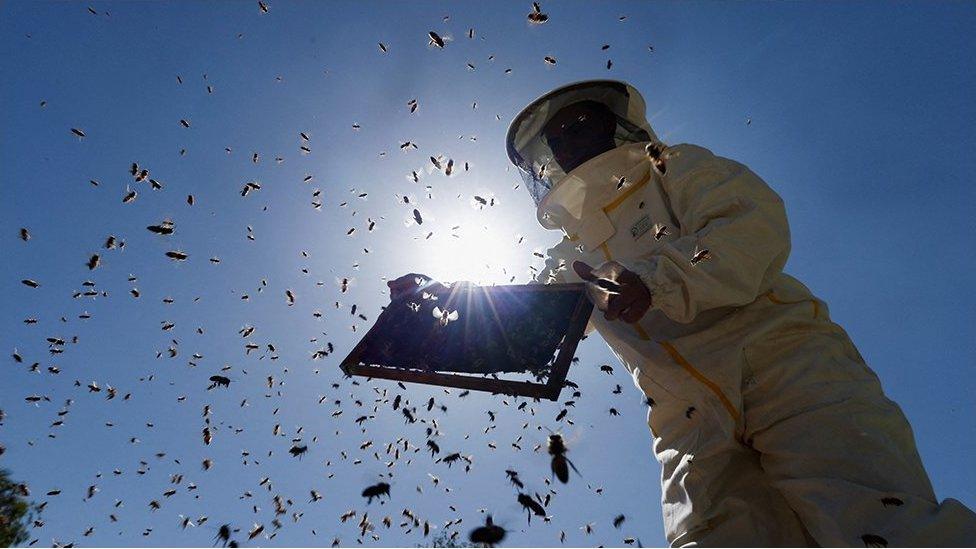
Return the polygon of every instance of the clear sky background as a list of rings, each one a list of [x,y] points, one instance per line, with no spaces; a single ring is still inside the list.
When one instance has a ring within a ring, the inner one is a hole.
[[[529,26],[530,3],[330,3],[270,1],[264,14],[255,2],[96,2],[87,3],[0,2],[0,246],[0,346],[6,355],[0,373],[2,466],[30,485],[35,502],[47,502],[42,526],[31,531],[41,545],[209,545],[220,523],[231,523],[243,545],[355,544],[363,511],[380,538],[363,537],[364,545],[427,545],[431,538],[398,526],[405,507],[440,531],[459,517],[462,537],[489,512],[510,531],[506,544],[555,546],[564,530],[567,545],[621,545],[628,535],[647,545],[663,545],[659,476],[639,392],[596,333],[582,344],[570,376],[584,393],[565,421],[556,424],[557,403],[533,403],[519,412],[517,401],[379,381],[353,386],[337,367],[389,298],[383,278],[417,271],[445,280],[523,282],[560,235],[537,226],[532,202],[504,157],[504,131],[521,106],[553,87],[577,80],[608,77],[629,81],[644,93],[652,125],[666,143],[696,143],[749,166],[784,197],[794,248],[786,269],[822,297],[910,420],[937,494],[976,506],[976,378],[973,205],[976,68],[971,47],[976,8],[973,2],[716,3],[543,2],[549,23]],[[528,524],[503,471],[517,469],[530,492],[546,493],[545,427],[562,431],[582,476],[554,487],[549,522]],[[471,471],[434,462],[429,453],[408,451],[389,469],[386,446],[402,437],[423,449],[426,429],[436,418],[442,451],[474,456]],[[420,408],[432,396],[449,410],[417,413],[426,423],[407,424],[389,403],[396,394]],[[358,493],[388,471],[394,474],[391,499],[368,505]],[[164,186],[156,192],[127,173],[135,161]],[[207,378],[227,366],[231,387],[207,392]],[[431,170],[431,155],[455,159],[454,176]],[[203,406],[212,407],[213,443],[202,443]],[[293,500],[275,532],[273,495]],[[144,228],[169,218],[176,234],[158,237]],[[297,436],[310,448],[300,461],[286,453]],[[72,298],[88,279],[106,296]],[[452,38],[443,50],[427,46],[430,30]],[[69,340],[61,354],[48,354],[47,336]],[[181,529],[181,516],[210,518],[205,525]],[[109,234],[126,243],[123,250],[100,249]],[[472,207],[473,195],[496,197],[494,207]],[[328,341],[336,352],[316,362],[309,358]],[[190,254],[186,262],[171,262],[163,253],[178,249]],[[406,225],[414,206],[425,216],[423,226]],[[257,522],[266,532],[248,543],[246,533]],[[93,252],[103,263],[92,272],[84,265]],[[240,196],[247,181],[259,181],[262,189]],[[343,525],[338,516],[352,508],[360,514]],[[247,324],[257,329],[246,341],[237,332]],[[628,517],[618,531],[610,523],[619,512]],[[50,396],[51,402],[25,403],[32,394]],[[128,188],[139,192],[133,203],[121,203]],[[106,385],[117,388],[119,397],[106,401]],[[22,226],[33,234],[26,244],[17,237]],[[604,363],[617,367],[611,377],[597,369]],[[372,414],[361,432],[353,420]],[[165,354],[175,338],[179,356]],[[246,355],[248,340],[262,347]],[[309,503],[311,488],[324,497]]]

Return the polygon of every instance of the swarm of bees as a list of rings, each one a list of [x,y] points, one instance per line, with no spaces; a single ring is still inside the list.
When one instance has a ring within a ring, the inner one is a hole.
[[[450,499],[466,481],[488,468],[475,447],[461,442],[455,434],[472,428],[472,433],[463,432],[464,441],[483,431],[482,451],[511,450],[517,457],[533,451],[552,459],[547,472],[544,462],[529,472],[505,468],[504,494],[498,498],[506,507],[525,510],[530,525],[534,517],[538,526],[560,518],[546,512],[554,498],[558,498],[553,478],[566,485],[573,464],[567,457],[567,443],[560,434],[552,433],[547,439],[527,444],[522,435],[504,441],[498,433],[507,428],[519,429],[511,414],[526,418],[520,429],[528,432],[535,417],[550,422],[554,415],[539,403],[504,395],[495,395],[491,409],[461,421],[451,420],[454,409],[451,398],[470,406],[470,391],[448,391],[418,400],[415,388],[401,384],[335,378],[315,384],[300,376],[327,376],[329,363],[346,344],[333,338],[339,329],[354,333],[368,326],[372,305],[356,300],[376,286],[357,273],[361,262],[345,263],[328,257],[324,267],[308,243],[293,247],[287,242],[280,246],[259,248],[269,263],[277,262],[279,248],[294,254],[297,264],[286,265],[281,269],[293,269],[295,278],[253,272],[255,265],[223,246],[220,221],[227,219],[226,205],[252,217],[234,224],[236,237],[256,250],[263,245],[261,236],[273,232],[256,218],[279,211],[292,216],[291,204],[298,203],[313,215],[344,215],[339,236],[344,232],[364,259],[382,255],[384,250],[367,241],[375,235],[389,236],[390,218],[399,227],[398,219],[406,221],[416,240],[434,245],[439,238],[460,237],[461,222],[446,230],[452,223],[441,224],[442,211],[434,197],[456,199],[472,217],[490,214],[508,206],[500,192],[464,188],[469,173],[477,173],[477,167],[452,146],[456,134],[458,144],[478,146],[477,133],[449,130],[448,142],[433,150],[426,148],[434,138],[405,135],[381,139],[393,153],[401,149],[402,155],[376,150],[380,157],[412,163],[396,168],[398,183],[411,189],[393,189],[399,209],[393,218],[373,208],[386,197],[372,188],[344,189],[335,183],[332,173],[321,173],[312,167],[328,163],[299,165],[286,182],[279,184],[270,170],[305,160],[314,162],[333,136],[311,126],[289,128],[284,147],[277,150],[265,144],[252,144],[233,135],[225,142],[200,144],[205,135],[214,135],[216,117],[202,112],[206,101],[220,100],[220,84],[204,73],[194,89],[194,80],[182,69],[173,82],[173,71],[166,72],[164,85],[178,89],[181,94],[197,93],[192,104],[166,111],[161,130],[178,140],[166,151],[129,150],[141,162],[129,162],[134,156],[125,156],[107,172],[82,175],[82,188],[94,197],[107,191],[106,200],[117,213],[100,220],[107,227],[99,229],[85,249],[78,250],[65,261],[66,271],[93,278],[76,280],[74,289],[44,271],[26,272],[16,277],[27,299],[43,297],[63,289],[70,300],[81,300],[83,305],[55,316],[34,310],[17,325],[30,330],[44,329],[40,358],[23,345],[8,352],[13,364],[27,374],[65,381],[62,386],[53,382],[16,396],[25,408],[45,416],[42,435],[30,438],[22,449],[13,444],[0,445],[0,455],[43,449],[79,425],[71,422],[73,399],[68,398],[58,411],[60,391],[74,391],[71,396],[88,399],[105,406],[122,406],[141,399],[151,403],[152,413],[145,416],[135,409],[116,408],[128,421],[107,415],[97,426],[119,436],[119,441],[133,450],[135,458],[114,463],[77,488],[45,486],[34,493],[43,494],[39,509],[69,500],[84,502],[86,515],[98,516],[104,506],[104,522],[79,528],[76,533],[95,541],[123,534],[123,524],[136,519],[124,513],[125,506],[138,507],[144,515],[168,521],[175,532],[201,532],[204,544],[212,539],[215,546],[236,547],[240,543],[271,541],[291,525],[317,521],[309,527],[313,536],[326,535],[333,546],[380,542],[383,531],[398,529],[402,536],[432,537],[440,532],[449,543],[463,543],[462,512],[457,501]],[[147,353],[134,361],[130,379],[108,379],[108,374],[89,375],[79,364],[79,352],[90,351],[93,338],[80,329],[73,335],[69,330],[80,325],[101,326],[100,313],[112,310],[98,305],[121,293],[126,307],[137,307],[148,319],[153,336],[133,335],[126,343]],[[501,61],[489,50],[484,58],[470,55],[480,43],[491,44],[492,34],[466,25],[453,36],[468,36],[457,44],[450,31],[434,21],[426,35],[427,49],[448,51],[431,52],[429,59],[455,63],[458,70],[476,79]],[[405,303],[414,312],[438,302],[424,322],[447,329],[436,333],[449,334],[463,326],[457,309],[438,300],[426,284],[432,281],[417,278]],[[507,530],[510,510],[500,510],[493,515],[482,509],[483,521],[476,520],[466,535],[470,543],[493,547],[515,537],[517,530]],[[74,122],[57,121],[52,134],[81,151],[103,143],[113,135],[88,118]],[[169,430],[171,407],[190,407],[200,405],[203,411],[189,427],[190,448],[167,448],[159,443],[160,433]],[[247,170],[211,186],[200,173],[174,170],[170,161],[189,162],[195,157],[237,163]],[[305,369],[281,336],[281,329],[268,330],[263,309],[255,309],[269,302],[289,316],[288,329],[303,337],[308,349],[296,351],[313,365]],[[435,100],[413,91],[394,100],[394,111],[413,124],[441,111]],[[365,503],[354,495],[362,483],[350,495],[327,483],[344,476],[343,467],[369,467],[387,471],[360,492]],[[418,494],[442,496],[452,515],[446,522],[407,508],[384,513],[376,511],[407,503],[415,489]],[[8,237],[21,239],[16,248],[29,253],[50,243],[51,231],[40,221],[19,221]],[[292,498],[272,472],[283,462],[294,468],[314,466],[321,471],[300,494]],[[367,44],[376,64],[391,62],[410,48],[425,50],[420,37],[423,28],[410,31],[408,45],[384,36],[377,44],[380,55]],[[162,485],[131,502],[104,480],[131,475],[156,480]],[[329,520],[350,528],[354,541],[322,527],[321,517],[306,516],[304,506],[315,505],[320,509],[354,498],[357,509],[329,512]],[[527,15],[524,7],[514,13],[516,23],[524,32],[543,33],[553,30],[540,2],[533,2]],[[308,426],[292,423],[297,410],[308,410],[301,402],[294,402],[297,386],[318,393],[310,404],[326,409],[316,417],[317,427],[307,433]],[[480,113],[498,123],[504,113],[484,112],[494,106],[482,96],[464,99],[464,109],[473,116]],[[340,123],[343,134],[361,139],[375,137],[376,128],[358,123],[351,116]],[[274,3],[261,0],[247,8],[248,16],[266,24],[282,13],[270,13]],[[229,508],[214,498],[227,494],[243,503],[253,518],[225,516]],[[418,486],[400,489],[406,475],[398,476],[404,468],[431,467]],[[207,515],[190,514],[184,506],[195,500],[205,501],[204,493],[213,494],[205,507],[214,517],[209,524]],[[218,327],[208,311],[231,315],[246,310],[252,311],[227,327]],[[555,421],[570,426],[575,418],[569,412],[581,395],[578,389],[558,414]],[[245,472],[262,470],[241,486],[226,482],[228,471],[236,468]],[[162,525],[149,523],[127,531],[146,539],[159,536]],[[286,73],[266,72],[266,80],[274,86],[295,81]],[[393,436],[380,436],[374,425],[395,419]],[[546,67],[556,67],[556,56],[538,50]],[[146,266],[133,262],[130,256],[149,249]],[[251,37],[236,29],[226,36],[244,43]],[[696,265],[709,257],[707,250],[697,250],[691,261]],[[328,66],[324,72],[316,70],[317,77],[332,78],[340,71]],[[666,226],[653,227],[658,240],[670,234]],[[88,8],[90,14],[108,22],[109,13]],[[285,192],[289,185],[301,192],[296,202]],[[267,426],[254,424],[257,413],[266,413]],[[272,444],[257,443],[256,432],[271,437]],[[39,515],[33,525],[36,529],[51,528]],[[40,112],[50,115],[58,111],[54,97],[49,108]],[[152,306],[166,311],[166,316],[151,316]],[[621,190],[631,184],[622,176],[616,183]],[[512,75],[512,68],[497,67],[498,74]],[[548,173],[549,163],[537,167],[541,175]],[[623,526],[623,514],[612,522],[618,528]],[[56,546],[73,546],[72,542],[53,541]],[[63,131],[69,124],[86,126],[91,133],[75,126]],[[582,527],[587,534],[593,531],[592,522]],[[19,487],[25,495],[31,494],[26,484]],[[358,439],[346,445],[349,432]],[[303,335],[306,325],[312,325],[314,331]],[[200,270],[219,273],[208,278]],[[540,247],[533,257],[545,258]],[[399,485],[396,494],[390,494],[393,483]],[[421,100],[427,114],[418,112]],[[371,266],[363,259],[363,273]],[[0,427],[6,418],[0,409]],[[513,283],[518,273],[508,272]],[[446,28],[451,17],[441,19]],[[523,245],[522,236],[512,245]],[[92,445],[99,439],[92,433]],[[466,56],[455,61],[453,55]],[[364,113],[349,113],[360,118]],[[406,173],[406,182],[398,178]],[[314,146],[310,136],[317,136]]]

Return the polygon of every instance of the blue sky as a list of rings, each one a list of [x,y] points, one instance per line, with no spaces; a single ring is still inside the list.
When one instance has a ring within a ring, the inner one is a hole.
[[[337,364],[369,325],[349,313],[353,304],[372,321],[388,298],[382,277],[417,271],[445,280],[526,281],[539,252],[559,239],[537,225],[531,201],[506,163],[503,141],[508,121],[527,102],[553,87],[581,79],[609,77],[629,81],[643,92],[655,132],[668,143],[697,143],[750,166],[786,199],[794,247],[786,269],[822,297],[910,420],[937,494],[976,506],[976,395],[973,274],[973,191],[976,64],[969,52],[976,5],[967,2],[885,3],[544,2],[547,24],[528,26],[529,3],[295,3],[278,1],[264,15],[255,2],[0,3],[0,98],[0,241],[3,247],[1,345],[8,357],[0,375],[2,465],[31,486],[35,500],[49,502],[36,538],[89,545],[208,545],[222,522],[247,531],[255,522],[272,532],[274,494],[294,500],[274,539],[256,538],[250,545],[354,544],[362,511],[368,512],[382,546],[428,544],[421,534],[398,528],[405,507],[438,528],[460,516],[463,535],[489,511],[509,531],[509,545],[558,545],[561,530],[568,545],[618,545],[629,535],[648,545],[662,545],[659,476],[639,394],[599,336],[584,341],[570,375],[584,394],[569,416],[575,425],[556,424],[557,403],[536,403],[521,412],[500,399],[376,381],[355,386],[339,375]],[[582,476],[554,488],[550,523],[528,524],[502,471],[514,467],[532,491],[546,492],[545,426],[563,431]],[[475,456],[471,472],[435,462],[421,450],[387,469],[386,445],[403,437],[423,448],[425,423],[405,425],[381,393],[421,406],[432,396],[449,409],[420,415],[439,424],[441,449]],[[367,506],[358,493],[389,470],[394,474],[391,500]],[[135,161],[165,186],[157,192],[127,174]],[[215,435],[210,447],[201,441],[202,407],[211,405]],[[455,158],[455,176],[429,171],[429,155]],[[207,392],[207,378],[226,366],[231,388]],[[237,330],[253,325],[259,350],[247,355]],[[302,437],[310,451],[300,462],[287,454],[293,437]],[[143,228],[168,218],[177,232],[165,238]],[[45,337],[74,338],[60,355],[50,355]],[[71,298],[87,279],[108,296]],[[92,381],[119,389],[114,401],[85,388]],[[429,30],[452,38],[442,51],[426,45]],[[314,363],[309,357],[329,340],[337,351]],[[471,196],[495,196],[497,206],[477,210]],[[99,249],[110,234],[126,242],[124,250]],[[187,262],[171,262],[163,253],[177,248],[190,254]],[[423,227],[404,223],[416,206],[425,215]],[[103,265],[90,273],[84,264],[92,253],[100,253]],[[73,400],[62,426],[51,426],[68,398]],[[352,421],[379,408],[362,433]],[[180,514],[209,522],[182,530]],[[31,393],[52,397],[36,406],[23,401]],[[177,358],[155,358],[178,340]],[[261,189],[241,198],[247,181],[260,181]],[[139,191],[135,202],[122,204],[127,186]],[[351,508],[361,513],[343,525],[338,516]],[[609,522],[620,512],[628,518],[618,531]],[[604,362],[617,366],[611,378],[597,369]],[[355,279],[345,294],[337,283],[343,276]],[[295,306],[285,304],[286,288],[297,294]],[[22,226],[33,234],[26,244],[17,237]],[[42,283],[36,290],[20,284],[25,277]],[[499,414],[490,432],[486,409]],[[311,207],[320,188],[321,211]],[[309,503],[309,488],[324,499]]]

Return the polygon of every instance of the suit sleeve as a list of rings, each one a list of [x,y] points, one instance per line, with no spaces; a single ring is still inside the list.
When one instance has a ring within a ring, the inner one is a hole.
[[[673,240],[653,243],[652,250],[625,265],[638,274],[652,294],[652,308],[658,309],[675,322],[691,323],[699,312],[720,307],[746,305],[769,289],[787,261],[790,249],[790,234],[783,201],[763,180],[743,165],[714,155],[705,149],[696,147],[691,151],[693,159],[684,170],[679,160],[677,174],[665,173],[663,184],[673,214],[680,224]],[[705,249],[709,257],[692,263],[693,256]]]

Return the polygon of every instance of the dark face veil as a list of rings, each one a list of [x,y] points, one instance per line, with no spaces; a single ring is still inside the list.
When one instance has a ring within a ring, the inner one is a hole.
[[[644,100],[634,87],[620,81],[598,80],[577,83],[553,90],[533,102],[515,117],[508,130],[506,141],[508,155],[512,163],[517,167],[526,187],[538,207],[543,199],[567,173],[596,154],[625,144],[658,140],[646,119]],[[607,127],[593,119],[602,118],[604,114],[612,119]],[[586,143],[587,136],[592,136],[594,142]],[[599,123],[599,130],[592,127],[593,123]],[[568,112],[579,115],[566,118]],[[602,112],[593,106],[606,107]]]

